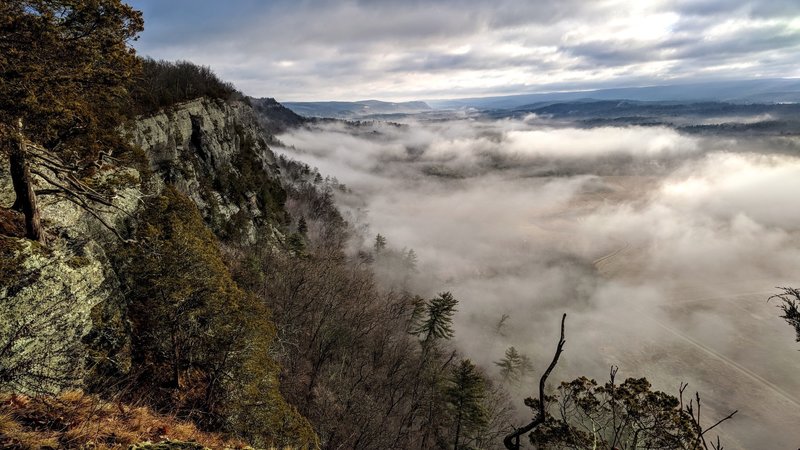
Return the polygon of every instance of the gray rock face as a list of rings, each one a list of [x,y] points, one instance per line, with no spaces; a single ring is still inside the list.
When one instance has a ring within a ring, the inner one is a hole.
[[[39,203],[49,238],[47,247],[23,239],[0,237],[3,256],[10,263],[0,275],[0,389],[28,393],[56,393],[64,389],[80,387],[88,369],[86,348],[83,341],[95,325],[92,314],[109,307],[119,309],[124,303],[117,276],[106,256],[106,251],[119,244],[117,238],[97,220],[71,202],[55,197],[41,197]],[[99,213],[109,223],[122,228],[125,218],[136,213],[142,193],[136,184],[139,172],[126,168],[98,175],[98,182],[110,181],[103,178],[121,178],[127,181],[116,190],[114,201],[116,208],[103,208]],[[1,197],[13,201],[13,189],[5,172],[0,180]]]
[[[27,393],[43,392],[56,393],[63,389],[79,387],[86,370],[86,354],[82,339],[93,329],[92,310],[103,302],[121,303],[119,285],[101,247],[94,240],[80,243],[59,239],[48,248],[20,239],[13,257],[19,265],[15,278],[0,288],[0,388]]]
[[[52,241],[45,248],[22,239],[0,237],[0,252],[12,262],[13,274],[0,274],[0,390],[56,392],[68,388],[80,387],[87,372],[86,338],[102,334],[99,317],[123,317],[124,297],[118,278],[106,255],[120,245],[115,236],[90,215],[70,202],[54,197],[41,197],[41,212]],[[107,221],[121,228],[136,225],[131,220],[141,206],[144,194],[157,195],[168,181],[192,198],[214,231],[236,225],[243,240],[255,241],[259,232],[274,236],[277,232],[267,219],[268,209],[255,191],[262,181],[277,183],[275,156],[268,147],[262,130],[252,109],[246,104],[200,99],[174,106],[170,111],[139,119],[127,132],[132,142],[148,154],[154,176],[142,181],[136,169],[124,168],[102,172],[98,177],[117,185],[114,202],[117,207],[101,213]],[[13,190],[7,171],[0,171],[0,201],[6,206],[13,202]],[[249,170],[248,177],[257,176],[247,184],[240,179],[243,166]],[[126,360],[98,362],[110,363],[125,371]],[[116,342],[115,346],[124,348],[125,342]],[[241,186],[250,186],[250,191],[242,190]]]
[[[228,221],[243,208],[247,208],[247,216],[253,219],[262,218],[265,213],[256,203],[246,201],[246,196],[255,192],[247,192],[237,199],[230,186],[240,183],[242,158],[249,164],[255,164],[258,170],[271,178],[276,178],[278,174],[274,154],[267,145],[264,133],[253,110],[250,106],[240,102],[229,103],[203,98],[184,103],[170,111],[163,112],[137,121],[130,131],[131,142],[146,150],[150,158],[151,168],[157,174],[156,183],[170,182],[186,194],[196,203],[209,223],[216,228]],[[251,220],[245,226],[252,229],[255,225]],[[254,230],[248,229],[245,234],[254,236]]]

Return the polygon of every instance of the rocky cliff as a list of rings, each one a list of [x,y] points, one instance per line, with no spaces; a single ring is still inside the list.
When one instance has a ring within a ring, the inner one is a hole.
[[[125,348],[125,337],[108,331],[108,322],[115,322],[117,330],[125,328],[123,321],[124,294],[109,257],[121,244],[117,237],[86,211],[60,197],[41,197],[41,211],[51,240],[46,247],[16,238],[0,238],[0,374],[0,385],[23,392],[60,390],[80,386],[93,363],[112,364],[124,372],[126,363],[123,352],[117,352],[110,362],[104,353],[88,355],[87,346]],[[194,200],[209,226],[221,239],[255,243],[257,238],[282,239],[277,226],[285,217],[282,206],[284,194],[279,181],[274,155],[267,145],[267,138],[252,108],[244,103],[202,98],[174,106],[170,110],[137,120],[125,131],[130,141],[144,152],[147,162],[139,167],[106,167],[95,176],[94,183],[109,186],[115,193],[114,208],[107,208],[99,213],[123,235],[136,226],[136,218],[144,197],[159,195],[168,182]],[[13,202],[13,190],[7,173],[0,173],[0,204],[9,205]]]
[[[253,109],[245,103],[213,100],[203,98],[182,104],[170,110],[137,121],[130,130],[131,142],[147,152],[151,170],[158,176],[153,177],[153,190],[159,190],[165,181],[170,183],[189,196],[198,206],[215,232],[224,237],[243,232],[245,238],[254,241],[257,229],[265,227],[273,232],[271,225],[281,219],[283,192],[277,177],[278,173],[274,155],[267,145],[267,138]]]

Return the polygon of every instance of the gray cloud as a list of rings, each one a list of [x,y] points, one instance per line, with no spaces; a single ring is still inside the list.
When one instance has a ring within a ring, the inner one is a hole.
[[[796,16],[800,11],[800,5],[796,2],[792,0],[775,0],[765,1],[743,0],[680,0],[671,2],[664,2],[666,9],[676,9],[687,15],[708,16],[727,16],[734,12],[743,13],[750,17],[764,17],[768,18],[777,17],[789,17]]]
[[[251,95],[276,97],[283,100],[435,97],[535,91],[563,82],[585,88],[616,84],[652,83],[681,78],[731,77],[731,66],[737,66],[735,76],[799,76],[795,64],[800,32],[797,1],[752,2],[748,1],[612,2],[504,0],[496,3],[474,0],[446,0],[437,2],[345,1],[258,2],[249,0],[221,3],[139,0],[131,2],[144,10],[147,29],[137,46],[142,53],[161,58],[188,59],[210,66]]]

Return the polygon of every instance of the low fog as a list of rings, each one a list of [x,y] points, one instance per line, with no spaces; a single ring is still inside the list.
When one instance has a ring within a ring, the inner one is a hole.
[[[532,357],[537,378],[553,354],[560,314],[567,312],[567,346],[551,383],[584,375],[605,382],[611,365],[620,366],[619,378],[646,376],[659,389],[675,395],[681,381],[704,397],[707,421],[739,408],[740,414],[720,428],[726,448],[788,448],[800,441],[800,356],[793,332],[778,316],[776,304],[766,302],[777,286],[796,286],[800,269],[800,212],[795,199],[800,186],[800,143],[794,138],[743,140],[688,136],[666,127],[584,128],[549,123],[531,115],[521,120],[485,121],[474,120],[350,125],[326,122],[279,136],[285,147],[276,150],[303,161],[346,184],[353,193],[337,193],[337,200],[351,222],[366,229],[368,239],[381,232],[393,247],[414,249],[420,261],[414,289],[427,296],[449,289],[460,301],[455,345],[491,372],[511,344]],[[509,386],[522,412],[522,398],[534,394],[533,381]]]

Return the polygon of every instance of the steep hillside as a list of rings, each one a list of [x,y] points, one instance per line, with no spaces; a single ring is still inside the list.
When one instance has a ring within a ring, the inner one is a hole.
[[[164,183],[170,184],[193,199],[214,231],[222,238],[238,237],[254,242],[258,231],[270,234],[275,233],[275,226],[284,220],[283,207],[285,195],[279,181],[275,157],[267,144],[265,135],[252,108],[243,102],[230,102],[201,98],[184,103],[169,110],[136,121],[130,132],[131,142],[147,151],[150,168],[156,175],[153,188],[160,191]]]
[[[259,444],[313,444],[316,440],[308,424],[282,398],[278,390],[277,369],[267,350],[275,331],[264,305],[236,287],[225,265],[219,241],[238,247],[258,242],[281,246],[285,195],[279,180],[275,157],[251,107],[240,101],[198,98],[136,120],[124,132],[137,150],[124,152],[114,165],[106,164],[86,182],[113,194],[113,205],[93,213],[59,196],[41,196],[41,211],[49,237],[47,246],[12,236],[22,217],[10,210],[3,210],[4,236],[0,237],[3,259],[0,280],[0,390],[30,394],[56,394],[68,389],[86,389],[142,401],[192,420],[205,429],[224,430]],[[0,177],[0,201],[11,204],[14,193],[8,176],[4,171]],[[181,349],[180,360],[151,345],[171,341]],[[216,341],[207,348],[193,346],[210,331]],[[156,269],[170,251],[177,259],[165,269]],[[209,320],[215,318],[237,325],[232,329]],[[227,374],[225,379],[208,378],[221,369]],[[160,380],[162,372],[176,375]],[[156,299],[155,309],[144,302]],[[141,291],[142,287],[155,287],[157,291]]]
[[[301,116],[277,101],[273,98],[249,98],[249,102],[257,113],[262,127],[270,134],[276,134],[287,129],[301,125],[309,121],[306,117]]]

